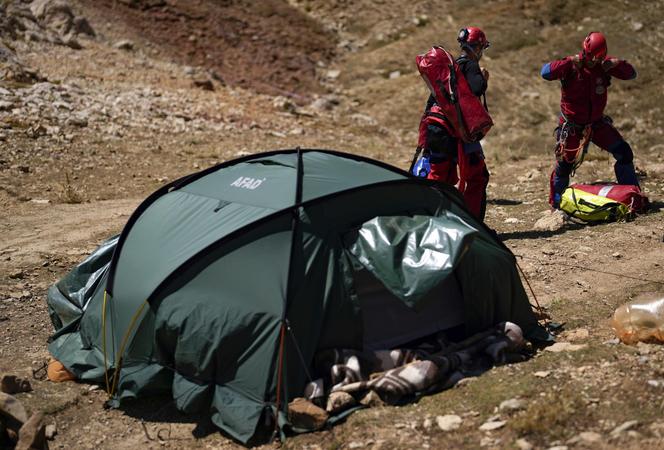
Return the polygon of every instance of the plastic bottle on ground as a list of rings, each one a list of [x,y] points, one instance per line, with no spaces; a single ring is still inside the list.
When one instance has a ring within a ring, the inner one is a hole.
[[[640,341],[647,342],[657,342],[664,343],[664,297],[660,297],[653,299],[651,296],[646,299],[636,300],[623,305],[617,308],[612,319],[611,324],[616,333],[617,337],[623,342],[629,344],[634,344]]]

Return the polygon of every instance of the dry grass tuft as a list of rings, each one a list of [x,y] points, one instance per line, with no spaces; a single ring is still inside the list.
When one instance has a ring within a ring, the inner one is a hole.
[[[511,421],[511,426],[519,435],[535,434],[541,437],[546,435],[553,436],[560,436],[565,430],[569,422],[573,420],[575,412],[582,410],[575,397],[571,392],[570,395],[562,395],[550,393],[531,403],[525,411]]]
[[[83,196],[78,188],[72,184],[68,173],[65,171],[65,181],[61,185],[61,191],[59,195],[59,198],[62,203],[73,204],[78,204],[84,202]]]

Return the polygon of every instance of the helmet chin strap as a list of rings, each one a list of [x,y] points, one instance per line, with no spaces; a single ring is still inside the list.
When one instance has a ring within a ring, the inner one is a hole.
[[[471,45],[466,44],[462,46],[462,50],[466,55],[471,56],[474,60],[479,61],[482,55],[482,50],[479,51],[479,54],[475,51]]]

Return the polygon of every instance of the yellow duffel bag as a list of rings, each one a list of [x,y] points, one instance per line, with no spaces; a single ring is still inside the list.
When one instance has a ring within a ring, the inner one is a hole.
[[[563,193],[560,204],[560,209],[572,216],[586,222],[595,222],[618,221],[627,219],[630,213],[628,206],[615,200],[583,191],[573,187],[568,187]]]

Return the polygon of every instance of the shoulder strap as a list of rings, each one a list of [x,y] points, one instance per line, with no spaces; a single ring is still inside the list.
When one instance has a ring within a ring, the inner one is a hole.
[[[434,117],[435,118],[445,121],[447,120],[446,116],[440,113],[430,111],[426,111],[426,116]]]

